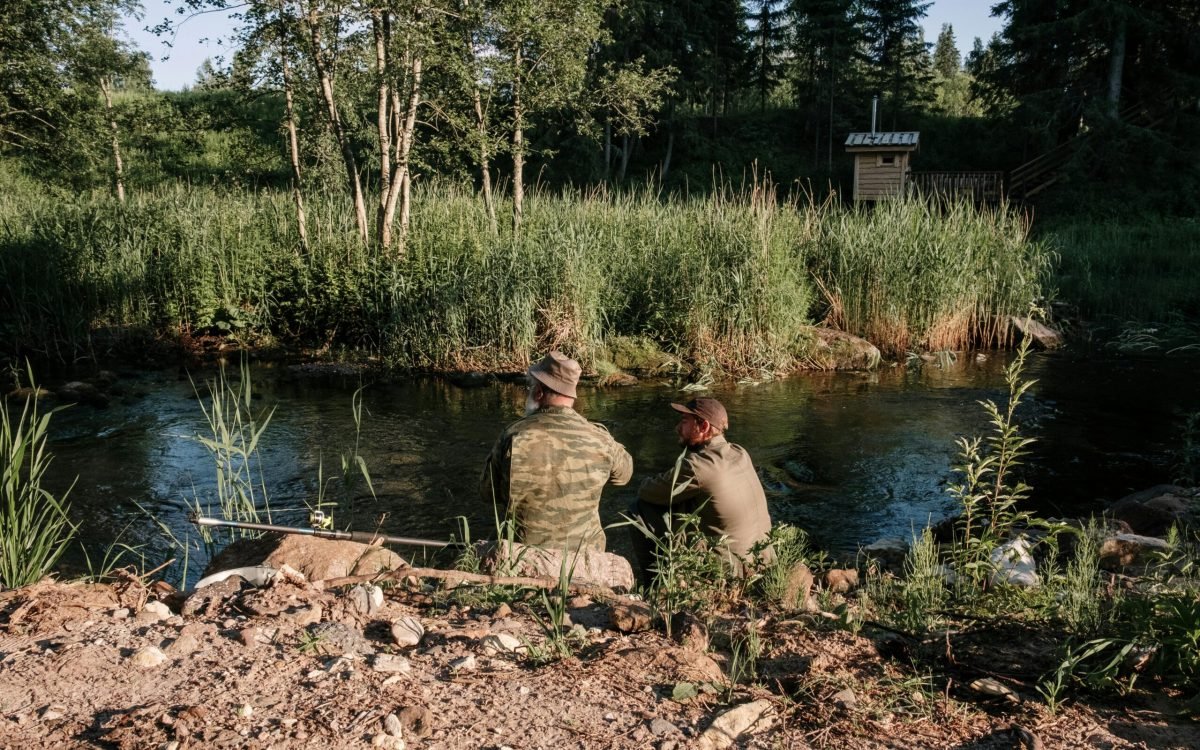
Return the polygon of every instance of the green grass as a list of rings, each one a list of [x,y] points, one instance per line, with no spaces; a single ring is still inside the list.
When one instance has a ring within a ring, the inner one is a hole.
[[[1112,222],[1063,223],[1045,230],[1041,235],[1057,252],[1061,259],[1057,274],[1058,294],[1064,300],[1078,306],[1079,312],[1086,320],[1109,316],[1122,320],[1166,322],[1179,315],[1194,320],[1200,317],[1200,220],[1159,218],[1135,224]]]
[[[138,192],[122,207],[104,194],[50,193],[7,169],[0,172],[0,241],[0,339],[19,351],[68,360],[128,334],[179,336],[207,333],[276,340],[291,348],[358,349],[381,354],[393,367],[425,369],[523,369],[532,354],[557,346],[594,368],[612,336],[642,337],[706,371],[786,373],[802,360],[810,339],[804,327],[827,317],[895,354],[917,346],[938,349],[1005,343],[1008,328],[995,322],[1039,298],[1049,254],[1026,236],[1024,223],[1012,212],[897,201],[867,213],[818,203],[778,201],[769,185],[688,200],[643,193],[534,195],[527,202],[523,234],[491,233],[481,202],[469,189],[443,182],[418,186],[407,256],[394,264],[356,242],[352,216],[341,195],[308,195],[310,249],[301,253],[288,193],[176,186]]]

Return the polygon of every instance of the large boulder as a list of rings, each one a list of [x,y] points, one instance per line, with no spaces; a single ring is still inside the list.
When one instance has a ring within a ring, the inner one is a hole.
[[[1040,347],[1048,350],[1058,348],[1062,343],[1062,335],[1057,331],[1031,318],[1024,318],[1017,316],[1010,316],[1010,324],[1025,336],[1029,337]]]
[[[494,573],[517,576],[559,578],[565,566],[569,570],[571,583],[605,587],[617,590],[633,590],[634,578],[631,564],[622,556],[584,547],[577,552],[549,549],[514,543],[480,542],[480,553],[486,567]]]
[[[1124,522],[1137,534],[1148,536],[1164,536],[1172,525],[1194,523],[1196,519],[1197,513],[1191,491],[1174,485],[1159,485],[1145,490],[1130,494],[1110,506],[1106,515]]]
[[[867,340],[842,331],[828,328],[813,328],[814,338],[804,356],[805,365],[813,369],[826,370],[867,370],[875,368],[881,362],[881,354],[878,348]]]
[[[261,563],[278,569],[286,565],[302,573],[310,582],[347,576],[370,575],[407,567],[407,563],[398,555],[387,548],[348,541],[322,539],[299,535],[285,535]]]
[[[1110,570],[1118,570],[1140,561],[1147,552],[1165,552],[1171,548],[1165,540],[1154,537],[1141,536],[1133,534],[1118,534],[1105,539],[1101,544],[1099,551],[1099,560],[1101,567]]]

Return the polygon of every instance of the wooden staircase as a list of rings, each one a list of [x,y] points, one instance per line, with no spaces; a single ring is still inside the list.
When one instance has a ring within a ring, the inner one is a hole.
[[[1077,151],[1091,136],[1090,131],[1074,136],[1056,147],[1015,168],[1009,174],[1004,188],[1009,200],[1026,200],[1056,183],[1063,177],[1063,169],[1071,160]],[[1162,122],[1165,116],[1151,111],[1145,103],[1136,102],[1119,111],[1118,118],[1123,123],[1144,128],[1152,128]]]

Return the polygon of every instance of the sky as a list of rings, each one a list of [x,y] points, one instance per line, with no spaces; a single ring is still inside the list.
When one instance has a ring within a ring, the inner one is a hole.
[[[234,48],[229,40],[234,23],[226,13],[211,13],[193,17],[180,24],[174,37],[157,37],[144,29],[158,24],[164,18],[178,19],[169,0],[143,0],[142,20],[127,18],[125,25],[126,34],[136,47],[150,54],[155,87],[161,90],[177,90],[194,84],[197,71],[206,58],[231,57]],[[944,23],[953,25],[957,47],[964,55],[970,51],[974,38],[978,36],[986,42],[993,33],[1000,30],[1000,19],[990,18],[990,7],[996,0],[934,0],[923,23],[927,42],[934,42]]]

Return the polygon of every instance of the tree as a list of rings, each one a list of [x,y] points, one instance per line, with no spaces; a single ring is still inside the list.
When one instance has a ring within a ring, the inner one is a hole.
[[[793,0],[791,9],[794,19],[794,71],[797,93],[811,104],[814,151],[813,163],[820,163],[822,121],[824,122],[827,171],[832,172],[835,123],[838,119],[839,103],[852,99],[857,95],[857,68],[863,57],[859,52],[865,44],[856,0]]]
[[[863,0],[863,19],[869,59],[872,66],[872,77],[875,88],[884,94],[883,101],[884,111],[890,114],[893,128],[897,127],[898,115],[901,111],[919,106],[923,100],[924,89],[930,78],[928,54],[919,23],[932,3],[915,0]]]
[[[938,37],[933,56],[933,79],[935,94],[934,109],[943,113],[959,117],[978,112],[977,108],[971,108],[971,82],[970,75],[962,69],[961,57],[955,42],[952,25],[944,24]]]
[[[785,0],[755,0],[750,3],[749,55],[749,82],[759,93],[760,109],[765,109],[767,94],[782,78],[783,60],[789,28]]]
[[[589,51],[603,38],[601,23],[606,0],[497,0],[485,20],[493,26],[488,38],[495,41],[496,63],[492,70],[493,77],[507,92],[508,127],[511,135],[510,150],[512,158],[513,232],[520,232],[524,203],[524,167],[529,148],[526,138],[529,121],[544,113],[578,104],[586,74]]]

